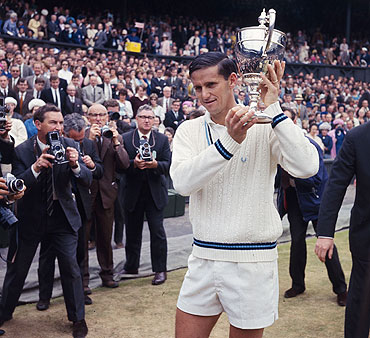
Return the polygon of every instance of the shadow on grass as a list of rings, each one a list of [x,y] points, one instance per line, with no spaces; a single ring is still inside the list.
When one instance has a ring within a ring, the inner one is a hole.
[[[86,307],[86,318],[89,328],[89,337],[104,338],[169,338],[174,337],[174,331],[176,304],[178,294],[186,269],[180,269],[169,273],[167,282],[159,286],[151,286],[151,277],[121,282],[119,288],[114,290],[103,288],[96,289],[91,296],[94,304]],[[308,252],[308,260],[306,270],[306,290],[304,294],[292,299],[284,299],[282,295],[291,285],[288,269],[290,243],[279,244],[279,266],[280,288],[279,319],[274,325],[266,329],[263,337],[270,338],[293,338],[302,337],[307,338],[326,337],[330,338],[343,337],[344,308],[337,306],[336,301],[336,296],[332,291],[324,264],[319,261],[314,254],[315,238],[311,238],[307,240]],[[25,305],[17,308],[14,314],[14,319],[4,324],[8,337],[27,338],[58,338],[71,337],[71,325],[67,320],[63,298],[57,298],[51,302],[50,310],[42,312],[37,311],[34,304]],[[348,230],[336,234],[336,242],[344,272],[348,281],[351,265],[351,258],[348,248]],[[222,338],[227,337],[229,323],[226,316],[222,315],[211,335],[212,338]]]

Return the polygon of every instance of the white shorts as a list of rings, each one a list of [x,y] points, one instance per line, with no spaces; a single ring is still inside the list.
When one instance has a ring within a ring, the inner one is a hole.
[[[242,329],[256,329],[268,327],[278,318],[278,303],[279,293],[277,260],[265,262],[247,262],[239,263],[235,262],[215,261],[198,258],[191,254],[188,261],[188,269],[178,298],[177,307],[184,312],[200,316],[213,316],[225,312],[232,326]]]

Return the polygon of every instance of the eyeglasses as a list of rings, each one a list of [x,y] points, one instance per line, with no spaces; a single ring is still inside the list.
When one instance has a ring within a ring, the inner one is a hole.
[[[154,116],[146,116],[142,115],[138,115],[135,117],[139,118],[143,120],[147,119],[152,120],[154,119]]]
[[[100,117],[104,117],[108,114],[107,113],[95,114],[90,113],[87,115],[93,118],[97,118],[99,116]]]

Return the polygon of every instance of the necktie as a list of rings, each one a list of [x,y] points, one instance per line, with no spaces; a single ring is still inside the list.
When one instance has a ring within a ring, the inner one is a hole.
[[[20,102],[20,114],[23,115],[23,95],[25,94],[21,93]]]
[[[95,103],[96,102],[95,93],[95,86],[93,89],[93,102]]]
[[[170,111],[169,110],[169,99],[166,99],[166,112]]]
[[[54,89],[55,100],[55,104],[58,108],[59,106],[57,91],[58,90]]]
[[[173,111],[174,115],[177,121],[178,117],[178,112]]]
[[[47,168],[42,171],[42,179],[43,189],[43,194],[46,201],[46,211],[48,216],[51,216],[53,212],[53,189],[52,172],[52,168]]]

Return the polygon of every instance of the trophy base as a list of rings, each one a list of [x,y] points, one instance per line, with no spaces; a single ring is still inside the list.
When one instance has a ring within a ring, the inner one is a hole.
[[[268,124],[272,123],[273,119],[268,115],[262,112],[258,112],[254,114],[254,118],[255,116],[257,119],[257,124]]]

